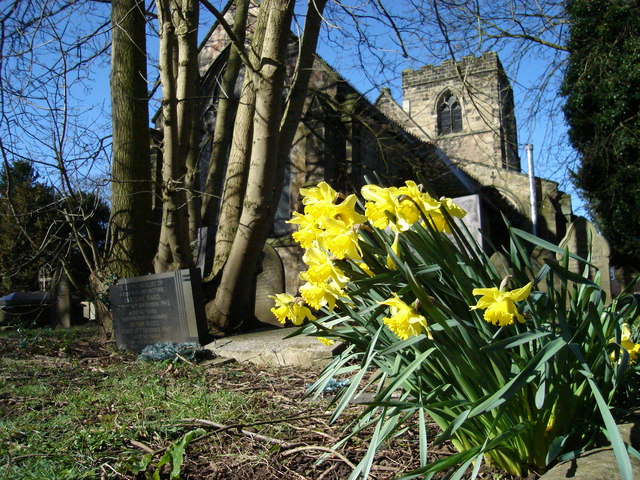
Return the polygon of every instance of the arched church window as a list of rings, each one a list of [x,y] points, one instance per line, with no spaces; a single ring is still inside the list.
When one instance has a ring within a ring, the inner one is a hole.
[[[443,97],[438,107],[438,133],[439,135],[457,132],[462,130],[462,115],[460,103],[456,97],[450,93],[446,93]]]

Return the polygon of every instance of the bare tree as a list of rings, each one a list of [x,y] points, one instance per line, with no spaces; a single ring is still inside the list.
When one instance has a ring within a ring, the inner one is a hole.
[[[54,200],[43,210],[42,206],[24,216],[15,209],[6,212],[29,247],[23,254],[32,266],[44,262],[56,269],[64,271],[79,290],[87,293],[87,274],[103,271],[105,215],[104,190],[108,168],[109,128],[103,124],[104,107],[92,99],[90,91],[94,70],[104,66],[109,46],[109,8],[100,2],[69,0],[50,0],[44,3],[27,0],[5,2],[0,10],[0,156],[5,172],[22,162],[28,164],[52,191]],[[19,226],[29,217],[27,224],[50,219],[45,237],[32,237],[28,229]],[[9,205],[15,200],[9,187],[5,193]],[[84,276],[77,279],[78,260],[83,266]]]
[[[160,74],[162,89],[163,141],[162,198],[163,211],[159,245],[154,264],[156,272],[190,267],[193,263],[189,240],[189,223],[186,188],[187,168],[196,169],[193,161],[188,165],[188,158],[194,158],[192,150],[196,116],[195,102],[198,89],[197,50],[197,31],[199,11],[198,1],[188,0],[180,2],[169,0],[157,0],[160,43]]]
[[[343,2],[330,4],[325,15],[329,27],[321,37],[321,49],[328,54],[327,60],[345,76],[355,78],[359,89],[368,95],[377,96],[380,86],[390,87],[397,93],[401,82],[401,72],[408,68],[420,68],[427,64],[439,64],[446,60],[460,61],[465,55],[477,55],[492,50],[498,52],[515,90],[519,122],[520,138],[527,138],[536,130],[545,132],[545,149],[536,148],[538,161],[545,163],[545,172],[562,181],[568,180],[567,169],[573,166],[573,158],[566,138],[561,106],[563,101],[558,94],[567,55],[568,21],[564,2],[560,0],[544,0],[533,2],[522,0],[410,0],[399,2],[384,0],[372,0],[367,2]]]

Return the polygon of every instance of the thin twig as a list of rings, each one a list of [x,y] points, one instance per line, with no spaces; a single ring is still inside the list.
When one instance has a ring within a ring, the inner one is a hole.
[[[315,417],[327,417],[331,414],[310,414],[310,415],[290,417],[286,417],[278,419],[255,422],[243,424],[243,423],[227,425],[217,424],[221,427],[216,427],[218,432],[220,431],[236,429],[238,430],[250,427],[262,425],[281,423],[299,420],[304,420]],[[198,422],[199,423],[207,422],[216,423],[207,420],[192,418],[189,418],[182,420],[186,423]]]
[[[135,440],[129,439],[129,443],[135,447],[140,449],[146,452],[146,453],[155,454],[157,450],[154,450],[145,444],[141,442]]]
[[[347,458],[342,454],[335,450],[328,447],[320,446],[303,446],[294,448],[281,453],[282,456],[289,456],[302,451],[323,451],[331,454],[335,456],[344,462],[353,469],[355,470],[356,466]]]
[[[242,434],[258,440],[265,441],[265,442],[281,446],[285,448],[292,448],[294,445],[288,442],[264,435],[253,432],[243,429],[236,429]],[[230,429],[228,426],[207,420],[201,419],[193,419],[193,423],[202,424],[202,425],[214,427],[216,429],[213,433],[218,433]]]
[[[103,463],[100,467],[104,474],[105,473],[106,474],[107,473],[105,469],[105,467],[109,468],[111,471],[120,477],[127,479],[128,477],[119,472],[113,468],[113,467],[106,463]]]
[[[180,355],[181,354],[176,353],[176,357],[183,361],[184,362],[191,365],[194,365],[194,363]]]
[[[339,466],[339,463],[335,463],[332,465],[319,476],[316,480],[321,480],[327,476],[334,470]]]

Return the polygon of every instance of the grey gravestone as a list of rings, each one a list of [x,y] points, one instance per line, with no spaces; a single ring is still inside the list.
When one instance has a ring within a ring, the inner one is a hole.
[[[594,225],[583,217],[578,217],[569,225],[566,235],[561,241],[559,246],[562,248],[568,248],[570,252],[584,259],[591,255],[590,263],[600,271],[600,286],[607,293],[609,300],[611,296],[610,266],[609,261],[610,249],[608,243],[604,237],[600,235]],[[570,258],[569,263],[569,269],[575,273],[582,274],[586,264],[574,258]],[[595,275],[595,268],[589,268],[589,278],[593,279]],[[562,255],[557,254],[559,261]]]
[[[59,328],[71,328],[71,310],[72,306],[71,301],[71,296],[69,286],[69,281],[66,275],[63,274],[60,279],[57,286],[57,298],[56,303],[54,325]]]
[[[500,252],[495,252],[491,255],[490,260],[496,269],[501,279],[513,274],[513,270],[510,265],[510,261],[508,257],[504,253]]]
[[[274,305],[273,300],[267,297],[270,295],[275,295],[285,291],[284,269],[282,261],[278,253],[273,246],[266,244],[263,252],[264,256],[262,262],[262,270],[257,276],[256,282],[255,315],[258,320],[264,323],[281,327],[283,326],[276,318],[270,310]]]
[[[476,195],[471,195],[459,197],[453,199],[454,203],[466,211],[468,213],[461,219],[456,219],[456,222],[462,222],[466,227],[473,238],[480,247],[484,247],[483,240],[481,231],[483,227],[483,222],[480,199],[480,195],[474,194]]]
[[[160,342],[174,341],[179,343],[186,342],[206,343],[207,330],[199,269],[190,269],[118,280],[117,284],[110,287],[110,292],[115,334],[118,347],[139,353],[145,346]]]
[[[553,252],[541,246],[536,246],[533,250],[530,257],[534,275],[538,275],[543,266],[547,263],[545,260],[557,263],[556,254]],[[538,289],[544,292],[549,292],[548,277],[544,277],[538,284]],[[553,276],[555,289],[557,290],[561,288],[561,279],[557,276]]]

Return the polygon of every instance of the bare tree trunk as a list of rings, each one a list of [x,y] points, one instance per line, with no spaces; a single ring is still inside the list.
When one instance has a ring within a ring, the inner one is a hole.
[[[217,222],[222,194],[222,183],[224,175],[227,156],[230,149],[231,141],[233,135],[234,113],[238,100],[235,89],[242,62],[237,45],[231,45],[230,52],[218,97],[216,118],[205,188],[205,194],[202,204],[202,219],[204,224],[213,227]],[[233,29],[239,42],[244,43],[247,25],[248,0],[237,0]]]
[[[256,24],[249,57],[250,65],[245,65],[245,76],[233,129],[232,142],[226,172],[215,244],[215,253],[211,276],[205,280],[210,281],[219,275],[228,258],[235,237],[239,222],[249,169],[255,109],[255,98],[256,94],[252,71],[259,62],[265,36],[265,31],[268,19],[269,5],[272,0],[265,0],[261,5]]]
[[[198,86],[197,49],[198,3],[194,0],[185,0],[180,3],[170,0],[156,0],[160,26],[160,72],[162,88],[163,122],[163,212],[160,239],[154,263],[155,271],[160,272],[193,266],[193,259],[189,242],[189,223],[186,188],[187,162],[192,143],[191,141],[196,119],[196,94]]]
[[[221,281],[212,304],[208,305],[211,313],[210,321],[214,326],[224,330],[230,326],[230,311],[234,295],[240,288],[252,283],[268,223],[269,204],[273,201],[274,183],[277,177],[276,167],[278,155],[278,143],[279,126],[282,116],[282,96],[286,71],[285,65],[290,23],[294,4],[294,0],[270,0],[259,71],[255,75],[256,89],[255,112],[253,126],[253,138],[248,182],[240,220],[231,251],[222,273]],[[233,319],[231,324],[237,324],[244,319]]]
[[[281,124],[279,140],[277,174],[275,183],[274,200],[270,206],[269,218],[274,218],[283,187],[285,167],[289,159],[292,145],[301,120],[305,104],[308,98],[307,93],[315,56],[320,29],[322,22],[322,16],[327,0],[308,0],[307,13],[302,37],[300,42],[298,56],[284,113]]]
[[[198,163],[199,151],[198,147],[199,137],[199,99],[198,41],[197,37],[199,18],[199,0],[181,0],[182,10],[179,17],[180,21],[176,23],[176,31],[178,43],[178,66],[177,97],[178,131],[180,150],[180,157],[184,159],[186,172],[185,181],[185,188],[187,208],[189,243],[197,238],[197,230],[201,226]],[[190,257],[188,265],[193,263],[193,255],[189,251]]]
[[[187,197],[189,229],[189,242],[191,243],[197,240],[198,236],[198,231],[202,224],[201,210],[202,196],[200,190],[199,151],[199,142],[200,138],[198,125],[194,125],[191,136],[189,141],[190,145],[186,161],[186,172],[185,185]],[[199,118],[199,110],[194,116],[197,121]]]
[[[150,272],[152,246],[154,240],[145,226],[151,217],[151,209],[149,129],[146,59],[146,45],[144,3],[140,0],[112,0],[112,22],[113,28],[111,78],[111,103],[113,131],[112,161],[111,234],[112,250],[107,268],[119,277],[126,277],[139,275]]]

